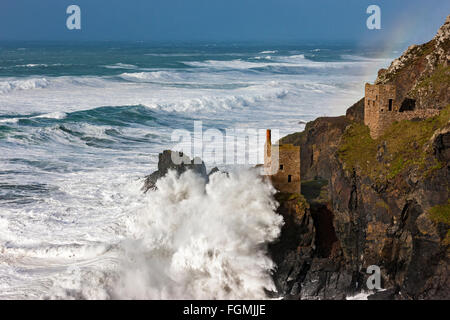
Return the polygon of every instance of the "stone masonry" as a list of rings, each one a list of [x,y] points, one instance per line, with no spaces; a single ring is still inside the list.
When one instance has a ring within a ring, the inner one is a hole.
[[[290,144],[272,145],[271,140],[271,131],[267,129],[264,157],[264,169],[272,184],[279,192],[290,193],[301,193],[300,163],[300,147]]]
[[[435,109],[415,109],[415,101],[411,99],[404,99],[400,104],[397,98],[395,85],[382,84],[374,85],[366,83],[365,88],[364,111],[364,123],[369,127],[371,136],[374,140],[383,134],[383,131],[393,123],[397,121],[428,118],[439,114],[439,110]]]

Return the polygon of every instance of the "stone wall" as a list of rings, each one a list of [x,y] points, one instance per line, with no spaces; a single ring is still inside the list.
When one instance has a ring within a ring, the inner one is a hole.
[[[423,119],[428,118],[439,115],[440,110],[438,109],[417,109],[419,110],[400,112],[396,113],[395,117],[395,121],[409,120],[416,119]]]
[[[411,111],[400,112],[401,103],[398,103],[396,89],[394,85],[372,85],[367,83],[365,87],[364,110],[364,123],[369,127],[371,136],[375,139],[382,135],[385,129],[395,122],[397,121],[428,118],[439,114],[439,109],[418,109]]]

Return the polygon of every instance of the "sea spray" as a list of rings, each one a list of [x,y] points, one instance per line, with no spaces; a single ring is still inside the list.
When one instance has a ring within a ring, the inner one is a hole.
[[[148,193],[146,206],[130,221],[128,227],[131,238],[123,242],[122,246],[125,254],[121,272],[113,294],[115,298],[154,299],[261,299],[266,297],[264,289],[275,290],[270,273],[275,266],[267,254],[266,245],[278,237],[283,222],[281,216],[275,213],[276,203],[273,199],[274,190],[269,184],[265,183],[250,169],[227,174],[218,172],[212,175],[208,184],[199,176],[189,171],[178,177],[175,172],[171,172],[157,182],[157,190]]]

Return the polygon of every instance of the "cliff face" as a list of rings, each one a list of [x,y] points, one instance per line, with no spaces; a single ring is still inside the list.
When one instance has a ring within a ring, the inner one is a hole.
[[[408,98],[415,99],[417,108],[432,108],[441,110],[439,116],[420,121],[401,121],[392,125],[376,141],[370,137],[368,128],[363,124],[364,108],[362,99],[348,109],[346,116],[334,118],[320,118],[307,124],[304,132],[293,134],[282,139],[282,143],[292,143],[301,147],[302,192],[308,201],[310,215],[313,221],[314,246],[307,256],[299,255],[280,262],[280,268],[302,269],[302,276],[293,281],[287,281],[276,272],[275,276],[280,292],[288,298],[313,299],[340,299],[366,289],[367,267],[374,264],[381,268],[383,293],[374,294],[373,298],[422,299],[450,298],[449,261],[450,227],[450,204],[449,200],[450,180],[450,73],[449,68],[450,46],[450,16],[433,40],[423,45],[411,47],[387,69],[379,72],[377,83],[391,83],[397,86],[400,99]],[[310,236],[302,232],[301,237]],[[295,261],[302,261],[301,266]]]
[[[449,250],[448,222],[450,174],[449,169],[450,108],[447,108],[439,117],[421,122],[407,122],[396,124],[378,141],[371,141],[367,131],[359,125],[354,125],[345,132],[336,156],[332,160],[333,173],[330,178],[330,192],[336,233],[341,245],[346,264],[355,271],[363,272],[369,265],[379,265],[381,269],[385,288],[393,288],[398,298],[419,299],[450,298],[450,284],[448,276]],[[356,138],[360,144],[355,146]]]
[[[322,117],[306,124],[305,130],[300,133],[294,133],[283,138],[279,141],[284,144],[292,144],[300,147],[301,157],[301,171],[302,181],[319,178],[323,178],[327,179],[331,173],[328,161],[331,156],[336,151],[340,139],[345,129],[351,122],[346,116],[339,117]]]
[[[277,212],[282,215],[285,223],[282,228],[282,232],[283,236],[269,246],[273,261],[276,263],[278,267],[273,276],[278,292],[285,296],[288,292],[291,298],[299,298],[300,288],[300,284],[304,281],[312,260],[315,246],[315,230],[309,207],[303,196],[296,194],[289,194],[277,193],[276,198],[280,205]]]

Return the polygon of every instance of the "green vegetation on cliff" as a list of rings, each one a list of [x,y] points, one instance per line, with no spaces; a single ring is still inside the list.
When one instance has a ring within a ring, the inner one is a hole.
[[[324,179],[317,179],[319,180],[314,180],[302,181],[301,186],[301,191],[307,202],[311,204],[316,203],[326,204],[329,200],[328,191],[328,181]]]
[[[390,126],[381,137],[375,140],[370,137],[369,128],[363,124],[355,123],[348,127],[341,140],[338,150],[338,155],[344,166],[344,170],[351,171],[354,169],[359,170],[376,181],[383,182],[393,178],[408,169],[417,168],[425,175],[429,174],[435,169],[441,168],[442,164],[429,155],[433,149],[426,147],[435,131],[445,126],[450,121],[450,105],[441,111],[440,115],[420,121],[403,121],[397,122]]]
[[[450,199],[447,204],[443,205],[440,205],[433,207],[429,210],[430,216],[430,218],[434,221],[439,223],[443,223],[447,225],[450,225]]]
[[[445,224],[447,227],[450,226],[450,199],[447,204],[435,206],[429,209],[430,219],[435,222]],[[445,244],[450,244],[450,230],[448,230],[445,238],[444,241]]]
[[[280,204],[284,204],[292,201],[298,208],[300,212],[304,212],[307,209],[309,209],[309,205],[304,196],[298,193],[282,193],[280,192],[275,194],[275,198]]]
[[[437,92],[449,86],[450,80],[450,66],[439,65],[433,73],[429,76],[425,78],[418,82],[413,91],[413,95],[417,93],[417,91],[423,88],[427,89],[428,91]]]

